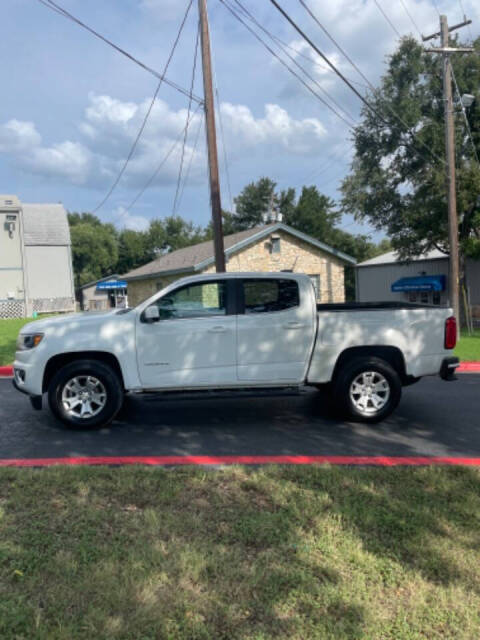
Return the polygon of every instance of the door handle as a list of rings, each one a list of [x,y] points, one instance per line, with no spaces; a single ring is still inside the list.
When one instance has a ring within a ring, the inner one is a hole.
[[[299,329],[304,328],[305,325],[299,322],[295,321],[290,321],[292,322],[289,322],[285,325],[284,326],[285,329],[290,329],[288,330],[295,329]]]
[[[208,330],[208,332],[213,333],[222,333],[226,332],[226,328],[223,326],[215,326]]]

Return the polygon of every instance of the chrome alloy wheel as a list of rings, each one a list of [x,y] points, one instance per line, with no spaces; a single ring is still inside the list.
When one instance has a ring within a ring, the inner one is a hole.
[[[384,408],[388,401],[390,396],[390,386],[386,378],[380,373],[376,371],[364,371],[355,377],[350,386],[349,394],[352,402],[356,409],[365,414],[373,414],[377,413]]]
[[[96,377],[89,375],[79,375],[69,380],[65,385],[62,391],[62,405],[67,414],[71,417],[85,419],[91,418],[99,414],[105,406],[107,399],[107,394],[104,385]]]

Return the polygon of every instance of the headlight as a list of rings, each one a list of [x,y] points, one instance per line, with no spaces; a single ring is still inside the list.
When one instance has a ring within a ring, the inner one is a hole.
[[[42,340],[45,334],[41,333],[37,333],[33,334],[19,334],[17,341],[17,351],[27,350],[31,349],[37,346]]]

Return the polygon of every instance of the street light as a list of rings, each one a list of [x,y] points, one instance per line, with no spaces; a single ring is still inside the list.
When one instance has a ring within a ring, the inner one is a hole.
[[[475,96],[471,94],[464,94],[461,96],[461,100],[463,107],[468,108],[472,105],[475,100]]]

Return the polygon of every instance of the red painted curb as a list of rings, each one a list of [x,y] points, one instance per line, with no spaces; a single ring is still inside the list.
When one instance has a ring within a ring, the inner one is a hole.
[[[9,366],[0,366],[0,377],[13,377],[13,368],[10,364]]]
[[[89,465],[149,465],[153,466],[166,465],[223,465],[240,464],[244,465],[257,464],[319,465],[327,464],[334,465],[369,465],[389,467],[396,466],[456,465],[463,466],[480,466],[480,458],[454,457],[429,457],[373,456],[310,456],[294,455],[238,456],[225,456],[105,456],[83,457],[43,458],[9,459],[0,459],[0,467],[44,467],[58,465],[76,466]]]
[[[461,362],[460,366],[455,370],[460,373],[465,372],[479,372],[480,374],[480,362],[476,361],[464,361],[466,362]]]

